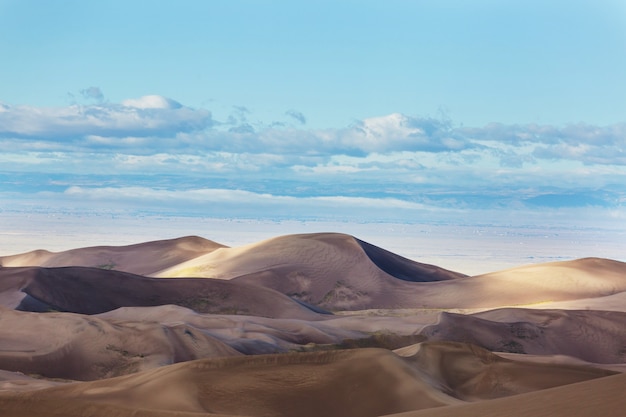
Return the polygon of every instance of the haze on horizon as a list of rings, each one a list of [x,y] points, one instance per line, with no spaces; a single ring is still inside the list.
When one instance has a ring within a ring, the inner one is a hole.
[[[48,2],[0,0],[0,77],[6,81],[0,89],[0,210],[13,213],[66,211],[272,219],[336,220],[366,222],[444,223],[623,229],[626,217],[626,83],[626,7],[620,1],[477,2],[448,1],[230,2]]]

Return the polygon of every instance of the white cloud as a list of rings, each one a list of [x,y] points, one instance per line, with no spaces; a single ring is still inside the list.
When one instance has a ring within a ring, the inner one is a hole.
[[[277,155],[279,160],[301,158],[301,165],[310,166],[327,163],[331,157],[341,155],[365,158],[375,154],[396,155],[403,152],[418,152],[431,155],[439,155],[450,163],[467,164],[487,164],[495,157],[500,165],[520,168],[538,164],[542,160],[566,159],[592,165],[626,165],[626,124],[599,126],[579,124],[562,127],[532,124],[522,125],[506,125],[494,123],[478,128],[456,127],[448,120],[413,117],[398,113],[361,120],[348,127],[337,129],[306,129],[250,122],[251,111],[243,106],[235,107],[227,123],[214,122],[208,110],[189,108],[169,98],[153,95],[125,100],[120,104],[102,102],[102,92],[95,86],[85,90],[82,94],[101,100],[95,104],[50,108],[0,104],[0,144],[15,150],[36,151],[124,152],[130,154],[185,153],[224,153]],[[291,110],[286,113],[295,120],[307,121],[301,113]]]
[[[148,95],[135,99],[129,99],[122,101],[121,105],[128,107],[132,107],[140,109],[178,109],[184,107],[181,104],[171,99],[162,96],[156,95]]]
[[[113,208],[123,206],[148,210],[153,209],[165,211],[175,209],[185,213],[197,213],[206,210],[209,214],[218,212],[223,216],[230,212],[248,217],[270,216],[285,217],[312,216],[326,217],[343,216],[376,216],[382,213],[389,216],[435,212],[454,211],[394,198],[377,198],[342,196],[320,196],[300,197],[229,189],[207,188],[184,190],[166,190],[147,187],[88,187],[70,186],[63,193],[65,200],[70,199],[78,204],[96,204],[101,207]],[[46,197],[54,197],[49,192]]]
[[[174,137],[177,133],[202,130],[212,125],[211,113],[205,110],[198,110],[185,107],[168,98],[157,96],[149,96],[128,101],[126,105],[103,103],[91,105],[73,105],[65,107],[49,108],[4,105],[0,115],[0,138],[13,138],[29,140],[40,140],[58,143],[61,149],[70,142],[80,143],[85,137],[108,137],[112,138],[137,137]]]
[[[254,113],[244,107],[234,108],[231,122],[214,123],[208,110],[189,108],[163,96],[144,96],[117,104],[105,102],[56,108],[42,108],[0,104],[0,181],[5,171],[5,186],[22,193],[10,173],[25,173],[24,194],[47,187],[49,172],[63,178],[68,187],[67,192],[54,198],[69,199],[75,204],[92,201],[105,205],[108,198],[120,204],[169,208],[175,210],[203,212],[211,201],[219,202],[221,213],[253,213],[256,207],[288,217],[291,210],[309,216],[337,211],[358,217],[359,210],[373,210],[384,218],[428,212],[428,207],[467,209],[507,208],[514,211],[529,204],[552,204],[561,197],[564,205],[596,205],[620,208],[626,200],[626,125],[594,126],[581,124],[562,127],[553,126],[492,124],[481,128],[456,127],[448,120],[413,117],[397,113],[364,119],[342,129],[307,129],[291,125],[269,126],[250,121]],[[83,93],[98,100],[100,90]],[[96,190],[92,184],[110,185]]]

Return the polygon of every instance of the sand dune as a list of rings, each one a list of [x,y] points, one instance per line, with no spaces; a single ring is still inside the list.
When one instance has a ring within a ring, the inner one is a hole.
[[[403,357],[382,349],[368,349],[199,360],[164,367],[118,378],[49,388],[42,390],[0,395],[0,407],[16,416],[25,405],[36,411],[54,405],[56,412],[75,415],[89,408],[91,416],[107,415],[107,408],[97,409],[100,404],[114,408],[114,415],[131,415],[130,410],[160,411],[196,413],[200,415],[296,416],[356,417],[379,416],[405,411],[459,405],[465,402],[455,397],[477,400],[487,397],[508,395],[603,377],[613,373],[590,368],[537,365],[528,369],[521,365],[467,345],[439,343],[418,346],[417,352]],[[517,374],[521,377],[516,384],[506,380]],[[481,383],[472,385],[471,377],[480,379]],[[488,390],[492,386],[501,387],[498,391]]]
[[[332,321],[314,321],[286,318],[270,318],[254,316],[201,314],[179,306],[167,305],[155,307],[125,307],[95,316],[109,321],[134,322],[152,322],[167,326],[183,324],[193,327],[220,340],[240,352],[247,354],[257,354],[283,352],[300,349],[307,344],[328,345],[337,344],[346,339],[368,338],[372,328],[367,326],[364,331],[354,330],[349,327],[333,326]]]
[[[176,304],[201,312],[229,314],[244,314],[268,317],[280,317],[317,319],[318,314],[297,302],[273,290],[249,285],[221,280],[203,279],[162,279],[148,278],[123,272],[82,267],[45,268],[33,267],[22,268],[0,268],[0,287],[1,299],[9,303],[6,307],[29,311],[43,311],[56,310],[87,314],[95,314],[127,306],[151,306],[169,304]]]
[[[539,308],[546,302],[584,300],[614,296],[626,291],[626,264],[612,260],[592,258],[527,266],[480,276],[437,281],[413,282],[391,278],[377,268],[364,270],[359,266],[351,266],[341,261],[321,258],[320,265],[335,264],[351,269],[344,274],[322,269],[313,274],[305,265],[285,263],[271,269],[236,277],[230,281],[252,283],[269,287],[297,299],[332,310],[391,309],[414,308],[456,309],[497,308],[507,306],[529,306],[537,303]]]
[[[606,297],[626,291],[626,264],[606,259],[592,258],[527,266],[466,278],[461,274],[408,260],[347,235],[328,233],[285,236],[237,248],[223,248],[173,267],[157,272],[156,276],[194,276],[211,277],[259,285],[274,289],[293,298],[332,310],[395,309],[406,308],[494,308],[510,306]]]
[[[615,417],[622,417],[626,408],[626,398],[623,393],[626,386],[626,374],[620,374],[604,378],[503,398],[480,402],[388,415],[384,417],[447,417],[451,416],[466,417],[498,417],[502,416],[513,417],[588,417],[592,416]]]
[[[623,396],[626,380],[613,372],[626,370],[626,263],[596,258],[525,266],[473,277],[409,260],[356,238],[335,232],[284,236],[232,249],[202,238],[190,237],[115,247],[91,247],[56,253],[37,251],[0,258],[0,415],[10,417],[65,416],[195,416],[403,416],[546,415],[554,416],[619,415],[626,406]]]
[[[604,363],[626,363],[626,313],[620,312],[508,309],[503,309],[472,315],[465,315],[442,312],[439,322],[422,330],[421,334],[426,336],[431,340],[448,340],[472,343],[493,351],[542,355],[562,354],[578,358],[589,362]]]
[[[179,238],[142,243],[124,246],[103,246],[80,248],[56,253],[43,250],[38,250],[16,255],[0,257],[0,266],[11,267],[38,266],[49,267],[80,266],[119,270],[140,275],[149,275],[168,267],[211,252],[226,246],[197,236],[188,236]]]
[[[264,286],[308,303],[332,309],[399,308],[411,303],[412,297],[404,295],[413,289],[412,282],[422,282],[448,280],[463,277],[464,275],[433,266],[412,261],[366,243],[347,235],[335,233],[316,233],[284,236],[237,248],[224,248],[157,273],[160,277],[185,276],[213,277]]]
[[[236,248],[224,248],[179,265],[160,271],[155,275],[167,277],[172,276],[203,276],[227,279],[287,264],[302,267],[337,269],[336,273],[344,271],[352,272],[349,267],[363,266],[372,272],[372,266],[388,275],[402,280],[420,282],[438,281],[458,278],[464,275],[431,265],[419,263],[400,256],[348,235],[337,233],[312,233],[283,236]],[[337,265],[348,262],[348,265]]]
[[[439,392],[415,376],[415,371],[403,360],[389,351],[374,349],[364,349],[356,351],[339,351],[245,357],[242,361],[236,358],[220,360],[203,360],[174,365],[121,378],[51,388],[43,390],[15,394],[11,396],[0,394],[0,408],[7,410],[18,410],[26,404],[35,409],[41,400],[55,400],[57,412],[70,412],[71,408],[63,404],[77,399],[91,405],[108,404],[135,409],[258,416],[316,416],[367,417],[457,403],[458,401]]]
[[[618,294],[626,290],[626,263],[607,259],[588,258],[577,260],[526,266],[468,278],[449,281],[418,283],[419,288],[416,292],[423,308],[456,309],[488,308],[492,309],[508,306],[531,306],[536,304],[538,309],[549,302],[599,298]]]
[[[467,343],[433,342],[427,342],[397,350],[398,354],[405,357],[427,375],[442,391],[462,400],[475,401],[502,397],[584,381],[591,379],[615,374],[616,372],[577,365],[567,365],[548,363],[526,363],[502,358],[485,349]]]
[[[219,340],[191,326],[183,324],[166,326],[151,322],[113,322],[94,317],[65,313],[40,314],[7,310],[0,310],[0,369],[40,375],[50,378],[60,378],[78,380],[90,380],[122,375],[169,364],[201,358],[239,355],[240,353]]]
[[[29,391],[43,389],[65,384],[70,382],[60,381],[54,381],[49,379],[37,378],[25,375],[21,372],[15,372],[0,370],[0,392],[6,391],[9,392],[16,392]]]
[[[406,259],[348,235],[331,232],[283,236],[236,248],[228,248],[204,239],[192,237],[120,247],[108,247],[77,249],[50,256],[33,253],[0,258],[5,266],[20,264],[55,264],[94,265],[108,256],[114,261],[98,265],[114,265],[115,269],[159,277],[208,277],[267,287],[300,301],[335,311],[346,310],[418,308],[492,308],[582,300],[592,306],[594,299],[615,296],[626,291],[626,264],[606,259],[593,258],[526,266],[473,277],[465,277],[461,274]]]

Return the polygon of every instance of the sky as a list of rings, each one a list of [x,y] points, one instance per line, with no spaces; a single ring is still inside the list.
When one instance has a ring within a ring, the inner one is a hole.
[[[509,224],[554,227],[626,228],[626,5],[621,1],[501,1],[403,0],[267,1],[260,0],[198,1],[71,1],[0,0],[0,210],[15,212],[94,211],[168,215],[278,219],[316,219],[373,222]]]

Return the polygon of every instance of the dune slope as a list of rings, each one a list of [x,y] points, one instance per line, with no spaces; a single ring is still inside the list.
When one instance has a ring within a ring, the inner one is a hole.
[[[386,417],[446,417],[450,416],[465,417],[497,417],[501,416],[514,417],[588,417],[592,416],[615,417],[622,417],[626,408],[626,398],[623,394],[626,386],[626,373],[612,376],[533,392],[509,397],[480,402],[387,415]]]
[[[46,268],[32,267],[22,268],[0,268],[0,300],[7,300],[6,307],[32,311],[56,310],[87,314],[95,314],[127,306],[152,306],[170,304],[180,305],[204,313],[243,314],[270,317],[288,317],[314,320],[318,318],[318,314],[299,303],[271,289],[257,287],[242,283],[208,279],[164,279],[148,278],[118,271],[81,267]]]
[[[75,384],[10,395],[0,393],[0,409],[18,411],[26,404],[36,410],[39,404],[49,407],[53,400],[57,412],[70,410],[75,399],[91,405],[108,404],[134,409],[258,416],[294,416],[311,417],[323,415],[329,417],[365,417],[446,405],[457,401],[442,394],[417,378],[411,366],[389,351],[374,349],[246,357],[241,359],[202,360],[179,364],[114,379]],[[105,415],[103,412],[90,415]]]
[[[167,326],[152,322],[116,322],[94,317],[67,313],[53,313],[43,314],[5,310],[0,310],[0,369],[44,376],[48,378],[59,378],[77,380],[89,380],[106,378],[158,367],[169,364],[201,358],[241,355],[240,353],[218,339],[186,324],[174,324]]]
[[[0,258],[0,415],[9,417],[68,416],[142,417],[293,416],[471,416],[530,415],[545,416],[620,415],[625,407],[623,375],[613,375],[626,369],[626,263],[598,258],[524,266],[472,277],[410,260],[340,232],[283,236],[233,249],[195,236],[119,247],[102,246],[55,253],[40,251]]]
[[[611,371],[576,365],[567,365],[544,363],[526,363],[502,358],[487,350],[471,344],[448,342],[426,342],[395,350],[428,376],[443,391],[457,398],[468,401],[476,401],[504,397],[588,380],[616,374]]]
[[[17,417],[25,405],[36,411],[53,405],[55,411],[75,415],[88,409],[93,416],[107,415],[111,406],[119,416],[134,415],[131,410],[148,410],[173,416],[178,412],[195,413],[199,416],[212,415],[283,416],[372,417],[406,411],[427,409],[464,404],[455,396],[473,400],[493,396],[490,387],[499,386],[503,388],[495,393],[500,396],[604,377],[613,373],[584,367],[537,366],[527,371],[514,362],[498,358],[488,352],[467,345],[438,343],[419,348],[417,353],[400,356],[383,349],[367,349],[198,360],[164,367],[112,379],[59,386],[41,390],[16,393],[0,393],[0,406]],[[521,383],[505,383],[516,372],[522,374]]]
[[[420,333],[432,340],[447,340],[472,343],[492,351],[544,355],[560,354],[575,357],[589,362],[602,363],[626,363],[626,313],[622,312],[512,309],[501,309],[472,315],[466,315],[442,312],[438,323],[424,328]]]
[[[149,275],[155,272],[225,247],[224,245],[196,236],[188,236],[179,238],[155,241],[123,246],[101,246],[81,248],[56,253],[43,250],[38,250],[16,255],[0,257],[0,266],[11,267],[37,266],[48,267],[80,266],[119,270],[140,275]]]
[[[448,280],[465,277],[464,275],[433,266],[412,261],[346,235],[337,233],[315,233],[284,236],[237,248],[221,249],[174,267],[161,271],[157,275],[162,277],[181,276],[199,276],[212,277],[259,285],[274,289],[298,300],[331,309],[401,308],[414,306],[414,297],[406,294],[416,288],[412,283]]]

